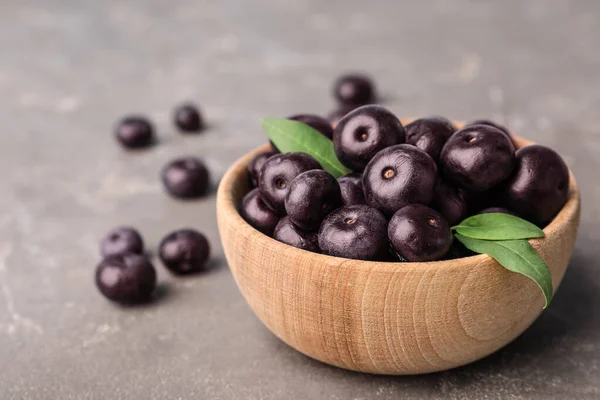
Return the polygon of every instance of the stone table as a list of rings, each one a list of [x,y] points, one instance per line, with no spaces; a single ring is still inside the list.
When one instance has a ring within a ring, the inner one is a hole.
[[[225,0],[122,1],[6,0],[0,4],[0,171],[0,399],[299,399],[598,398],[600,394],[600,264],[600,156],[600,7],[597,1],[525,0],[496,1],[440,0],[428,2]],[[337,75],[346,70],[364,70],[375,76],[384,104],[404,117],[438,113],[458,120],[489,116],[527,137],[559,150],[578,178],[584,202],[581,228],[569,271],[551,306],[527,332],[501,351],[481,361],[456,370],[423,376],[389,377],[353,373],[323,365],[290,349],[266,330],[243,301],[226,266],[217,233],[214,194],[201,201],[181,202],[164,195],[158,177],[161,166],[176,155],[195,154],[207,161],[216,182],[234,160],[265,140],[258,118],[302,112],[326,113],[334,107],[329,88]],[[214,247],[214,267],[209,273],[186,278],[173,278],[155,258],[160,284],[157,301],[142,307],[121,308],[101,298],[92,281],[100,237],[116,224],[133,224],[142,232],[153,255],[160,238],[172,229],[190,225],[206,233]],[[128,154],[115,144],[111,132],[114,121],[132,111],[150,116],[156,124],[160,139],[157,147]],[[199,102],[211,127],[201,136],[181,136],[169,122],[173,106],[188,99]]]

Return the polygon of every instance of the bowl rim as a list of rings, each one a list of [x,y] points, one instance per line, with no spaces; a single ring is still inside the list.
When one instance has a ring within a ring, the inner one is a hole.
[[[235,225],[239,235],[254,236],[266,242],[268,246],[287,252],[289,256],[294,257],[295,253],[302,255],[308,253],[315,257],[323,257],[325,262],[330,259],[329,264],[339,266],[352,266],[360,268],[368,268],[372,270],[388,270],[401,267],[405,269],[420,270],[431,268],[449,270],[456,268],[462,268],[466,263],[477,264],[485,262],[490,256],[486,254],[482,254],[450,260],[443,260],[423,262],[412,262],[372,261],[352,259],[332,256],[320,253],[314,253],[285,244],[259,231],[246,222],[239,212],[239,206],[236,202],[234,193],[242,175],[247,175],[247,166],[255,155],[270,149],[270,145],[266,143],[247,153],[236,161],[227,171],[221,180],[217,193],[217,213],[227,213],[233,219],[229,222]],[[543,229],[545,237],[560,233],[565,224],[576,214],[580,201],[579,189],[573,174],[569,167],[570,180],[568,200],[551,222]],[[518,144],[519,148],[535,144],[535,143],[515,135],[511,135]],[[530,239],[531,244],[539,242],[545,238]],[[461,122],[455,122],[459,127]],[[245,191],[242,197],[249,193]]]

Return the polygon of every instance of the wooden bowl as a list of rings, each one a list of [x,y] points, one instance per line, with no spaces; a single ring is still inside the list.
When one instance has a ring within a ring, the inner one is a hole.
[[[242,197],[249,191],[247,165],[256,153],[269,149],[266,145],[246,155],[232,166],[221,181],[217,198],[218,223],[222,242],[230,268],[239,288],[249,305],[268,329],[287,344],[308,356],[328,364],[351,370],[380,374],[417,374],[445,370],[469,363],[493,353],[520,335],[541,313],[544,301],[541,291],[534,282],[522,275],[508,271],[487,255],[479,255],[455,260],[423,263],[401,263],[371,262],[339,258],[308,252],[281,243],[257,231],[243,220],[238,211]],[[544,229],[547,238],[530,241],[550,267],[554,289],[558,289],[573,249],[579,222],[580,202],[576,181],[571,173],[569,200],[551,224]],[[521,146],[532,143],[521,139],[515,138]]]

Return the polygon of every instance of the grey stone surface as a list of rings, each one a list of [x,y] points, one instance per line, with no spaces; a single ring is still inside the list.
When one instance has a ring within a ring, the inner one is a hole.
[[[2,0],[0,8],[0,399],[375,399],[418,398],[555,399],[600,397],[600,334],[600,184],[600,7],[598,1],[535,0],[488,1],[442,0],[423,2],[227,0],[121,1]],[[489,116],[534,140],[558,149],[578,177],[584,201],[581,229],[569,271],[553,303],[527,332],[500,352],[481,361],[453,371],[414,377],[381,377],[348,372],[320,364],[288,348],[263,327],[242,299],[226,266],[217,235],[214,196],[198,202],[177,202],[163,194],[157,176],[162,164],[178,154],[197,154],[205,159],[217,180],[235,159],[265,140],[257,119],[299,112],[327,113],[334,105],[329,92],[333,79],[344,70],[366,70],[375,77],[388,106],[405,117],[437,113],[459,120]],[[136,308],[119,308],[100,297],[92,282],[100,238],[110,227],[124,223],[138,226],[152,250],[166,231],[188,225],[206,232],[214,246],[214,271],[186,279],[171,277],[156,260],[161,285],[160,296],[154,304]],[[155,119],[161,143],[151,150],[127,154],[112,141],[111,126],[119,116],[138,111]],[[200,138],[177,135],[169,121],[173,105],[188,98],[200,103],[211,127]]]

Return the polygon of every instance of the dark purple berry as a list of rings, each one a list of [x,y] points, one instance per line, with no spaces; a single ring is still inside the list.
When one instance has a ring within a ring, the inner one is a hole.
[[[340,187],[336,179],[330,174],[323,170],[312,170],[301,173],[291,183],[285,201],[285,209],[292,222],[296,225],[305,230],[318,230],[324,217],[328,215],[333,210],[342,206],[342,200]]]
[[[307,154],[294,152],[292,153],[278,154],[268,159],[264,164],[260,172],[258,188],[262,199],[269,207],[281,216],[285,215],[285,200],[292,182],[300,173],[315,169],[321,169],[320,164],[312,157]]]
[[[343,202],[345,206],[356,205],[362,205],[366,204],[362,187],[362,175],[358,173],[352,173],[347,175],[346,175],[339,178],[338,181],[340,188]]]
[[[355,74],[346,74],[339,77],[334,84],[334,95],[340,104],[349,105],[363,105],[373,103],[376,101],[376,97],[374,85],[371,79],[365,75],[353,73]]]
[[[483,192],[493,188],[509,176],[514,166],[515,155],[513,143],[504,133],[493,127],[486,125],[475,125],[456,132],[446,143],[442,151],[439,162],[443,174],[446,179],[458,186],[472,192]]]
[[[150,300],[156,286],[156,273],[154,267],[147,258],[141,255],[132,253],[126,253],[107,257],[97,266],[95,277],[96,285],[102,294],[109,299],[117,302],[127,304],[144,302]]]
[[[121,226],[111,230],[102,240],[100,251],[102,256],[105,257],[129,253],[143,254],[143,240],[140,234],[133,227],[125,226]]]
[[[209,174],[208,170],[202,161],[194,157],[184,157],[173,160],[164,167],[162,171],[162,181],[168,193],[175,197],[182,198],[197,198],[206,194],[209,186]]]
[[[343,105],[327,114],[327,118],[331,125],[333,129],[335,129],[341,119],[350,112],[357,108],[357,106],[345,106]]]
[[[262,152],[257,154],[251,161],[248,166],[248,170],[251,184],[254,188],[258,186],[259,175],[262,168],[267,159],[278,153],[272,151]]]
[[[455,225],[460,222],[468,216],[469,212],[468,197],[465,192],[461,189],[450,185],[441,179],[438,179],[438,183],[436,187],[435,195],[431,206],[443,216],[444,216],[450,225]]]
[[[320,116],[311,114],[299,114],[288,117],[288,119],[298,121],[310,126],[316,130],[320,132],[325,136],[331,139],[333,138],[333,129],[331,125],[328,120]]]
[[[378,209],[388,216],[392,215],[407,204],[429,204],[433,199],[435,191],[437,176],[437,168],[433,159],[425,152],[411,145],[403,144],[387,148],[379,152],[366,167],[362,179],[364,193],[367,204]]]
[[[243,198],[241,210],[242,217],[252,226],[256,229],[265,234],[271,236],[275,228],[279,221],[279,216],[264,203],[257,189],[253,189]]]
[[[449,226],[446,220],[436,211],[426,206],[418,204],[411,204],[401,209],[395,213],[390,221],[388,229],[388,234],[390,242],[398,254],[408,261],[415,262],[435,261],[441,259],[446,255],[452,244],[452,234]]]
[[[505,206],[521,217],[541,226],[550,222],[562,208],[568,200],[570,180],[568,167],[558,153],[547,147],[539,145],[531,145],[517,151],[514,171],[504,184],[502,189]]]
[[[283,243],[305,250],[313,252],[319,252],[317,232],[303,230],[295,225],[288,216],[286,216],[280,220],[275,229],[273,234],[273,238]]]
[[[478,119],[470,122],[465,125],[464,128],[469,127],[476,125],[485,125],[493,127],[500,130],[501,131],[507,135],[511,140],[516,150],[518,146],[509,130],[504,126],[487,119]]]
[[[434,160],[438,159],[444,145],[449,138],[456,132],[456,128],[450,121],[445,118],[437,116],[418,119],[405,126],[406,138],[406,143],[416,146],[430,155]]]
[[[350,182],[357,185],[362,185],[362,174],[357,172],[351,172],[338,178],[338,181],[342,181],[342,180]]]
[[[397,117],[384,107],[375,105],[367,105],[358,108],[351,112],[341,119],[334,131],[334,147],[338,159],[349,168],[357,172],[362,171],[370,160],[381,150],[405,141],[405,135],[403,126]]]
[[[192,229],[182,229],[173,232],[164,237],[159,246],[159,256],[164,265],[172,272],[178,274],[184,274],[196,272],[206,269],[206,263],[210,255],[210,244],[204,235]]]
[[[385,258],[388,250],[387,229],[387,219],[377,210],[364,204],[339,208],[332,212],[323,222],[319,231],[319,245],[323,253],[338,257],[365,260],[381,260]]]
[[[174,122],[177,127],[183,132],[196,132],[200,131],[203,127],[203,120],[201,115],[198,109],[195,105],[191,104],[183,104],[176,108],[174,115]]]
[[[131,116],[122,119],[117,125],[115,129],[115,135],[118,141],[126,148],[132,149],[146,147],[152,144],[154,140],[154,128],[148,119],[140,116]]]

